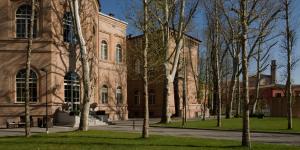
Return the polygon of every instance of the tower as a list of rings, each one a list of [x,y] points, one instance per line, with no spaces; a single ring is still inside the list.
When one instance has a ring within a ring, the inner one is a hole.
[[[271,63],[271,84],[276,84],[276,71],[277,69],[276,60],[272,60]]]

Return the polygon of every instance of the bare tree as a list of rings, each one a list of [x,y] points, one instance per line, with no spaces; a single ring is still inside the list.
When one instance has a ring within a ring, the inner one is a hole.
[[[285,36],[284,47],[283,45],[287,58],[286,67],[287,71],[286,90],[287,108],[288,128],[288,129],[292,129],[293,128],[292,113],[292,96],[291,74],[293,66],[296,62],[295,60],[293,63],[292,57],[295,41],[295,32],[291,27],[290,18],[291,14],[291,10],[290,9],[293,1],[291,0],[283,0],[284,17],[285,25]]]
[[[74,27],[76,32],[76,36],[79,42],[80,51],[81,57],[82,68],[83,78],[83,103],[82,101],[83,108],[82,106],[80,121],[79,130],[87,131],[88,129],[88,120],[90,104],[89,105],[91,94],[91,89],[90,72],[90,68],[88,60],[88,56],[87,51],[86,42],[83,36],[81,25],[81,22],[79,12],[79,4],[78,0],[69,0],[69,3],[71,7],[71,10],[74,22]]]
[[[241,41],[242,60],[242,64],[243,84],[243,101],[244,99],[243,108],[243,124],[242,145],[250,148],[251,147],[250,138],[250,134],[249,107],[249,103],[248,74],[248,61],[247,56],[248,56],[247,52],[248,38],[248,29],[249,27],[247,19],[248,15],[247,6],[248,0],[240,0],[240,14],[241,30],[242,32],[240,41]]]
[[[223,33],[225,43],[227,48],[228,46],[228,50],[231,57],[232,62],[231,66],[232,64],[231,78],[227,94],[228,94],[228,98],[226,98],[226,117],[227,119],[232,117],[232,107],[236,92],[236,83],[237,83],[236,79],[238,78],[239,74],[238,72],[239,68],[238,66],[240,62],[240,52],[238,38],[240,27],[241,26],[237,23],[239,19],[234,16],[230,15],[230,9],[232,4],[226,7],[224,1],[222,5],[221,3],[219,6],[226,21],[226,24],[228,27],[222,30],[222,35]]]
[[[260,89],[261,73],[266,70],[269,65],[268,64],[270,54],[269,53],[272,48],[278,43],[276,42],[274,43],[269,46],[267,46],[269,47],[265,49],[264,50],[262,46],[267,44],[265,43],[265,38],[261,38],[261,40],[259,41],[257,50],[256,55],[254,58],[256,62],[256,71],[255,96],[254,100],[252,103],[251,115],[255,114],[257,109],[257,104],[259,103],[260,95]]]
[[[183,40],[185,32],[187,27],[191,21],[197,9],[200,0],[197,0],[187,13],[185,13],[186,5],[186,0],[182,0],[178,1],[174,0],[165,0],[163,1],[156,1],[157,6],[162,9],[157,9],[151,13],[155,16],[159,23],[161,28],[163,48],[165,53],[164,56],[164,70],[165,74],[164,89],[164,94],[161,119],[161,123],[169,123],[171,119],[171,113],[169,107],[170,101],[174,99],[174,95],[172,90],[174,90],[173,86],[179,62],[179,58],[181,51],[183,47]],[[175,47],[171,52],[170,50],[171,38],[174,38]],[[170,25],[174,28],[170,31]],[[172,36],[169,34],[172,33]]]
[[[33,36],[34,32],[33,33],[34,28],[35,16],[35,0],[31,0],[31,13],[29,30],[28,37],[28,44],[27,53],[26,66],[26,70],[25,87],[25,98],[26,96],[25,103],[25,135],[26,137],[30,137],[31,136],[30,125],[31,127],[30,116],[30,94],[29,83],[31,71],[31,57],[33,40]]]
[[[142,137],[144,138],[148,138],[149,136],[149,130],[148,132],[149,124],[149,113],[148,92],[148,52],[149,46],[148,31],[149,33],[148,26],[148,17],[149,13],[148,6],[148,0],[143,0],[144,8],[144,48],[143,53],[144,53],[143,57],[144,67],[143,75],[144,85],[144,95],[145,99],[144,110],[144,117],[143,126]]]
[[[220,19],[219,8],[218,6],[220,1],[219,0],[216,0],[212,1],[208,1],[204,3],[204,6],[206,11],[206,15],[208,22],[208,35],[207,33],[208,40],[207,44],[209,44],[208,49],[209,47],[210,59],[210,63],[212,67],[211,72],[212,76],[213,100],[213,114],[217,115],[217,126],[221,128],[221,115],[222,111],[221,92],[221,75],[220,62],[224,59],[225,55],[221,55],[220,32]]]
[[[219,53],[220,47],[219,43],[220,37],[220,25],[218,15],[219,15],[218,2],[219,1],[215,0],[214,3],[214,19],[213,23],[215,28],[215,35],[214,33],[212,44],[213,42],[212,49],[212,59],[213,71],[214,83],[213,81],[214,91],[214,98],[217,100],[215,100],[217,103],[217,126],[220,127],[221,127],[222,123],[221,122],[222,106],[221,95],[220,74]]]

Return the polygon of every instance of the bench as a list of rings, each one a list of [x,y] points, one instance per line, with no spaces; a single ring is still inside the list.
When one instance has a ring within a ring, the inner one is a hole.
[[[25,124],[27,123],[23,122],[19,122],[18,125],[19,128],[21,128],[25,127]]]
[[[7,128],[18,128],[18,125],[17,121],[16,121],[13,119],[8,119],[6,120]]]

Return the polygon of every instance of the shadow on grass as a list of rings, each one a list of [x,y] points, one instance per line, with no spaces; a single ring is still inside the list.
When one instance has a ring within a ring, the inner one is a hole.
[[[130,147],[163,147],[164,149],[170,147],[190,148],[202,148],[221,149],[238,149],[242,148],[241,146],[237,145],[227,145],[223,146],[209,145],[203,145],[181,144],[183,145],[177,144],[169,144],[141,143],[120,143],[106,142],[101,141],[97,142],[90,142],[70,141],[30,141],[26,140],[24,141],[5,141],[5,144],[8,145],[18,145],[22,146],[29,145],[40,145],[38,146],[47,145],[66,145],[66,147],[75,146],[89,145],[98,146],[111,146]],[[106,138],[109,139],[116,139],[114,138]],[[97,139],[100,140],[102,139]]]
[[[10,137],[0,138],[0,146],[6,144],[4,145],[26,146],[24,147],[35,145],[41,146],[43,145],[47,146],[48,145],[62,145],[66,147],[76,146],[96,146],[129,147],[127,148],[134,147],[149,147],[147,148],[156,147],[162,147],[162,149],[167,149],[172,147],[187,148],[196,148],[225,149],[238,149],[242,148],[241,146],[232,144],[214,144],[216,145],[210,144],[205,144],[201,145],[201,143],[192,144],[190,143],[181,143],[179,140],[181,139],[176,139],[163,143],[163,140],[167,140],[165,138],[161,141],[160,137],[151,137],[148,139],[144,139],[133,134],[126,137],[121,137],[112,134],[108,136],[102,135],[81,135],[85,132],[69,132],[69,135],[67,131],[66,135],[59,133],[48,135],[35,135],[30,138],[20,137]]]

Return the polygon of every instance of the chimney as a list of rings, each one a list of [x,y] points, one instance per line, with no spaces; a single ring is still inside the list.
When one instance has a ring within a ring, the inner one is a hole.
[[[271,84],[276,84],[276,71],[277,69],[276,60],[272,60],[271,63]]]
[[[127,37],[127,38],[131,38],[132,36],[132,34],[128,34]]]
[[[116,16],[112,13],[107,14],[112,17],[114,17]]]

